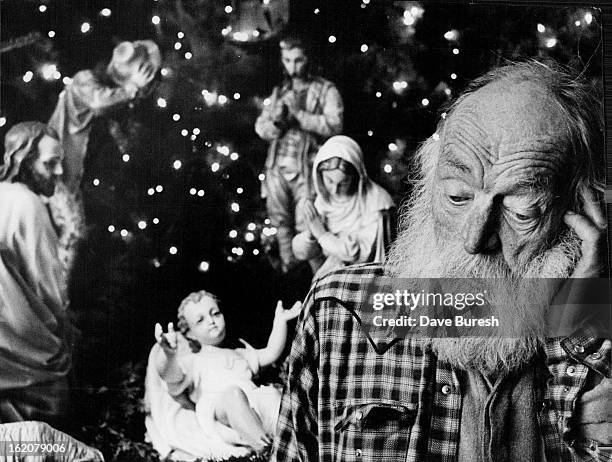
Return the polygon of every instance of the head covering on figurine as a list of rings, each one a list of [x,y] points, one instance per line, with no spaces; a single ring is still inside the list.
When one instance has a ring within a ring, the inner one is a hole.
[[[126,41],[120,43],[114,48],[112,57],[107,68],[107,72],[112,79],[120,85],[129,79],[131,75],[139,69],[143,64],[147,63],[151,65],[155,71],[152,75],[153,76],[157,73],[161,65],[161,53],[156,43],[150,40],[141,40],[132,42]]]

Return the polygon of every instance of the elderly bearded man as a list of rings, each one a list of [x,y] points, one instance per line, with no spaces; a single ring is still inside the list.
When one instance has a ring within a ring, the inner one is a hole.
[[[590,188],[599,186],[595,159],[602,150],[601,106],[592,89],[564,72],[533,61],[497,69],[474,82],[418,153],[422,181],[405,210],[400,234],[384,267],[366,265],[335,272],[315,283],[305,303],[292,349],[274,449],[274,460],[455,461],[558,461],[606,459],[599,444],[609,444],[610,341],[587,335],[546,338],[543,320],[529,314],[520,300],[509,298],[498,315],[525,320],[526,338],[479,337],[447,338],[404,337],[387,342],[370,338],[361,320],[370,282],[383,275],[406,278],[500,278],[519,291],[521,277],[597,277],[602,270],[604,257],[598,248],[603,241],[605,221]]]
[[[74,333],[67,315],[64,279],[58,253],[58,239],[47,210],[40,196],[50,197],[62,172],[63,153],[56,132],[40,122],[23,122],[12,127],[6,134],[4,162],[0,167],[0,423],[34,420],[61,424],[68,407],[68,374],[71,364],[71,356],[68,338]]]

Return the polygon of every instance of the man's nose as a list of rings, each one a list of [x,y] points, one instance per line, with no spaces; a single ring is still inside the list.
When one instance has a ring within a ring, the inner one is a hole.
[[[462,231],[462,235],[465,251],[471,254],[484,253],[495,251],[499,248],[500,242],[497,230],[497,222],[494,210],[493,201],[490,199],[476,199],[467,215]]]
[[[55,176],[61,176],[63,173],[63,168],[61,164],[62,163],[57,163],[54,168],[53,173]]]

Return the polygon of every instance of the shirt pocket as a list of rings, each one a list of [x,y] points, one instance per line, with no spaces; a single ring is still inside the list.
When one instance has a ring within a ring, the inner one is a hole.
[[[417,409],[416,404],[386,399],[350,399],[336,402],[334,427],[336,442],[336,460],[347,461],[392,461],[405,460],[409,445],[411,428],[414,423]]]

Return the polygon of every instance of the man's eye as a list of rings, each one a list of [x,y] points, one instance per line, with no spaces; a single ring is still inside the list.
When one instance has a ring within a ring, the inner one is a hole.
[[[517,220],[522,221],[527,221],[533,218],[530,216],[518,213],[513,213],[514,216]]]
[[[449,195],[448,197],[450,202],[455,205],[462,205],[466,203],[471,198],[463,196]]]

